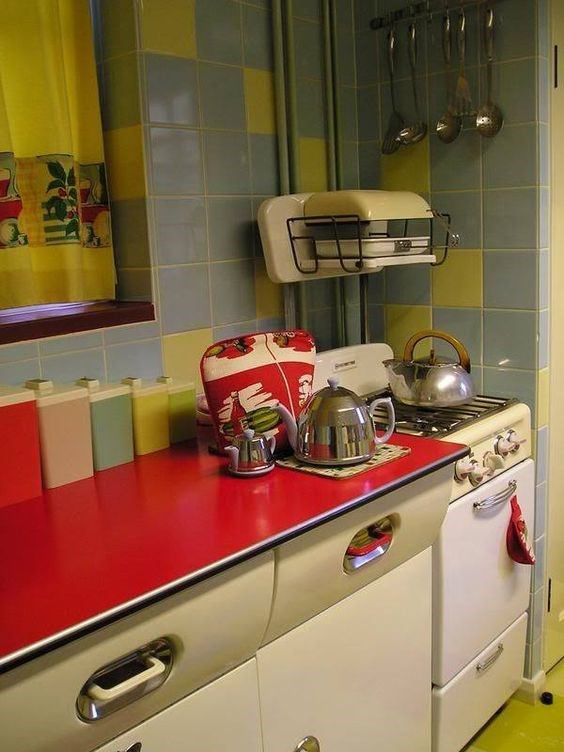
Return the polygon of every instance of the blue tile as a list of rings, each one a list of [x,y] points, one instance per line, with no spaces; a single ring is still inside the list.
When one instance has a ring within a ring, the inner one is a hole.
[[[543,187],[539,189],[538,195],[539,199],[538,222],[538,248],[548,248],[550,241],[550,199],[549,190]]]
[[[257,331],[277,331],[285,329],[285,322],[284,317],[270,317],[270,318],[257,319]]]
[[[236,130],[245,130],[246,124],[243,79],[243,69],[208,63],[199,63],[201,112],[203,127]]]
[[[432,207],[439,212],[450,214],[452,231],[460,235],[460,248],[477,249],[481,248],[481,194],[477,191],[463,191],[459,192],[450,192],[432,193]]]
[[[251,200],[247,198],[208,198],[207,204],[208,208],[210,256],[213,261],[252,258],[254,254],[253,249],[253,231],[254,231]]]
[[[341,169],[341,187],[344,189],[359,189],[359,147],[358,142],[350,141],[343,142],[339,153]]]
[[[8,385],[20,386],[24,384],[27,380],[41,377],[40,367],[38,357],[30,360],[25,360],[9,363],[0,363],[0,383]]]
[[[359,283],[360,277],[356,275],[341,277],[336,283],[342,282],[344,302],[348,306],[360,306],[360,285]]]
[[[355,38],[356,56],[356,72],[357,84],[359,87],[377,83],[381,80],[381,76],[385,76],[387,81],[388,72],[386,67],[380,72],[380,58],[378,52],[377,32],[367,29],[362,29],[357,33]]]
[[[484,139],[483,146],[484,188],[503,188],[533,186],[537,184],[538,180],[536,161],[537,149],[537,128],[535,123],[524,124],[504,127],[495,138]]]
[[[537,5],[538,42],[538,54],[547,58],[550,57],[551,51],[551,40],[550,36],[551,28],[550,5],[550,0],[538,0]]]
[[[35,358],[38,354],[38,344],[35,342],[25,342],[17,344],[4,346],[0,347],[0,364]]]
[[[150,256],[147,217],[147,202],[143,199],[128,200],[113,201],[111,205],[112,231],[112,237],[117,266],[129,268],[150,267]]]
[[[547,425],[537,430],[536,455],[536,485],[544,483],[547,481],[548,473],[549,449],[549,429]]]
[[[254,68],[271,70],[273,66],[272,35],[271,18],[270,13],[258,8],[244,5],[242,9],[243,13],[243,34],[244,56],[245,65]]]
[[[305,292],[309,310],[315,310],[324,309],[333,307],[335,302],[334,293],[336,280],[330,279],[321,279],[304,282]]]
[[[320,20],[322,16],[321,0],[300,0],[300,2],[294,6],[294,15],[298,17],[305,18],[312,20]]]
[[[531,369],[536,368],[536,312],[525,311],[484,310],[484,365],[512,368]]]
[[[467,349],[470,357],[471,365],[480,365],[482,361],[482,310],[461,308],[445,308],[433,307],[433,327],[439,330],[446,331],[459,339]],[[433,345],[438,354],[456,360],[457,356],[453,348],[447,343],[439,339],[433,339]],[[472,366],[472,378],[476,369]]]
[[[82,350],[101,347],[103,344],[103,339],[102,332],[97,331],[80,334],[73,334],[54,338],[44,339],[39,342],[39,351],[41,356],[55,355],[72,351]]]
[[[530,407],[534,423],[535,407],[536,381],[536,371],[519,370],[483,367],[483,387],[484,393],[491,396],[508,397],[516,397]]]
[[[550,292],[550,258],[548,250],[544,249],[539,251],[539,305],[538,303],[540,309],[549,308]]]
[[[155,54],[145,54],[148,115],[150,123],[162,123],[195,126],[199,126],[198,86],[197,67],[195,61],[182,58]]]
[[[492,67],[492,97],[502,111],[505,125],[520,123],[530,123],[537,119],[537,100],[534,94],[537,88],[536,73],[536,62],[534,58],[528,58],[504,63],[495,63]],[[485,92],[486,80],[486,72],[485,67],[482,72],[482,84]],[[523,96],[523,92],[528,92],[529,96]]]
[[[213,263],[210,270],[213,311],[213,322],[215,326],[250,320],[256,318],[256,304],[254,280],[254,261],[234,261]]]
[[[535,521],[534,532],[535,538],[545,534],[547,528],[546,524],[547,514],[547,483],[543,483],[536,486],[535,507]]]
[[[102,348],[68,353],[41,358],[43,377],[59,383],[73,383],[78,379],[84,376],[106,381],[106,372],[104,354]]]
[[[457,139],[449,144],[445,144],[433,135],[430,140],[431,162],[431,187],[433,191],[466,190],[477,190],[481,188],[481,161],[480,142],[475,130],[463,130]]]
[[[354,9],[354,23],[356,31],[366,31],[369,27],[371,20],[378,16],[378,0],[355,0],[353,5]]]
[[[118,382],[129,376],[151,379],[159,377],[163,372],[161,345],[160,339],[132,342],[111,346],[106,349],[108,380],[112,382]]]
[[[119,300],[134,301],[152,301],[153,297],[151,268],[144,269],[117,269],[118,282],[117,287],[117,296]]]
[[[163,334],[168,334],[204,328],[211,324],[208,272],[207,264],[195,264],[187,266],[160,268],[158,274],[159,279],[160,307]]]
[[[155,199],[154,204],[155,229],[157,253],[159,264],[164,265],[170,265],[206,261],[208,257],[205,199],[199,197],[184,199]]]
[[[396,106],[408,125],[416,120],[416,114],[411,79],[405,79],[397,81],[395,86]],[[390,116],[392,111],[390,86],[386,82],[380,86],[381,106],[381,130],[382,134],[386,133]],[[422,118],[426,120],[427,104],[427,79],[418,75],[416,79],[416,87],[420,114]]]
[[[548,367],[549,363],[550,331],[550,321],[549,310],[540,310],[538,316],[538,368],[541,369]]]
[[[361,94],[358,97],[358,139],[361,141],[372,141],[380,139],[380,120],[379,85],[364,87]]]
[[[495,59],[502,60],[530,57],[534,56],[536,52],[536,4],[535,0],[519,0],[518,4],[512,0],[499,0],[494,6],[495,20]]]
[[[103,63],[103,84],[104,96],[102,102],[102,118],[104,130],[108,130],[127,127],[141,123],[141,112],[139,98],[139,59],[136,53],[119,56]]]
[[[230,0],[196,0],[196,32],[199,58],[206,60],[236,65],[240,65],[242,61],[241,28],[240,8],[239,4]]]
[[[431,143],[435,141],[442,144],[434,131],[437,121],[445,112],[447,108],[447,98],[445,74],[442,70],[441,73],[432,75],[428,77],[429,99],[429,120],[431,135]],[[466,76],[468,81],[472,105],[477,109],[482,99],[480,84],[480,68],[476,67],[466,68]],[[472,133],[475,141],[479,146],[480,140],[477,136],[475,129],[475,118],[468,117],[463,119],[463,128],[462,133]],[[458,75],[458,69],[451,74],[451,90],[455,86]],[[457,139],[449,145],[453,147],[460,139],[461,134]]]
[[[536,251],[485,251],[483,256],[484,270],[484,306],[490,308],[535,309],[537,305],[537,267],[538,259]]]
[[[369,305],[369,341],[378,343],[385,342],[386,339],[385,334],[385,324],[384,305]]]
[[[160,336],[160,326],[158,322],[154,321],[152,322],[142,323],[110,328],[104,330],[104,340],[106,345],[120,344],[137,340],[151,339]]]
[[[216,342],[227,339],[236,338],[247,334],[251,334],[259,331],[256,319],[250,320],[213,328],[213,340]]]
[[[321,79],[323,75],[322,33],[320,25],[300,20],[294,20],[294,30],[296,57],[296,72],[299,79],[303,77]]]
[[[537,188],[515,188],[513,189],[484,191],[483,198],[483,240],[485,249],[529,249],[537,247]]]
[[[543,587],[546,571],[546,539],[544,535],[534,540],[534,550],[536,561],[534,566],[532,583],[530,591],[534,593]]]
[[[435,13],[428,27],[428,68],[432,73],[440,72],[444,76],[445,63],[444,62],[442,37],[443,33],[443,13]],[[478,64],[482,37],[482,33],[479,24],[478,10],[476,7],[466,8],[465,14],[466,20],[466,45],[465,64],[467,68]],[[458,75],[458,60],[456,32],[458,21],[458,6],[451,2],[450,18],[451,28],[451,61],[453,72],[453,78]],[[444,91],[444,82],[441,87]]]
[[[308,313],[307,327],[305,328],[313,335],[315,342],[317,351],[319,352],[334,348],[336,344],[337,330],[335,318],[332,311],[323,311],[312,311]]]
[[[251,162],[251,176],[252,190],[253,194],[266,195],[273,195],[278,194],[280,189],[279,182],[278,151],[277,137],[272,135],[264,134],[254,134],[250,133],[249,139]]]
[[[361,344],[361,325],[360,306],[347,306],[344,319],[345,329],[345,343],[348,345],[356,345]]]
[[[339,26],[339,32],[337,35],[336,70],[336,75],[339,83],[354,86],[356,85],[355,48],[355,36],[350,32]]]
[[[359,187],[362,189],[376,189],[380,187],[380,147],[379,142],[366,142],[359,143],[358,150],[359,178]]]
[[[549,126],[542,123],[538,125],[539,141],[539,168],[538,181],[541,186],[549,186],[550,182],[550,162],[551,158],[550,137]]]
[[[308,79],[299,79],[297,82],[297,102],[299,135],[303,137],[322,138],[326,138],[326,108],[324,92],[324,84],[320,81]]]
[[[247,134],[210,131],[204,134],[204,147],[206,171],[207,192],[211,194],[250,194],[250,173]]]
[[[538,66],[538,75],[537,79],[538,93],[538,120],[547,123],[550,119],[550,102],[551,80],[551,71],[547,60],[539,58],[537,62]]]
[[[198,131],[169,128],[162,128],[152,127],[150,131],[152,187],[153,193],[158,195],[199,194],[203,193],[202,163],[200,141],[200,136]]]
[[[356,141],[359,137],[358,133],[357,116],[357,89],[350,86],[340,86],[338,104],[340,109],[339,113],[342,127],[341,137],[342,141]],[[374,133],[373,138],[375,139],[379,138],[379,114],[377,114],[375,119],[376,123],[376,130],[371,131]]]
[[[368,295],[369,305],[384,303],[385,299],[385,274],[381,272],[379,273],[373,273],[368,275]]]
[[[386,280],[386,303],[417,305],[429,304],[431,300],[431,278],[430,269],[425,265],[408,265],[404,266],[391,267],[385,270]]]

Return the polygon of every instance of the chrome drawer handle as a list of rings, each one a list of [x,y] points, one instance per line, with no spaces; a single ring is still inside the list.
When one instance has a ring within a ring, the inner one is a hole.
[[[473,508],[478,511],[489,509],[504,503],[512,497],[516,491],[517,487],[517,483],[514,479],[508,482],[508,487],[502,491],[485,499],[473,503]]]
[[[299,742],[297,746],[295,747],[294,752],[320,752],[321,749],[319,741],[316,737],[312,736],[307,736]]]
[[[497,647],[495,652],[489,657],[476,665],[476,670],[478,674],[483,673],[486,671],[494,664],[504,651],[504,647],[501,642]]]

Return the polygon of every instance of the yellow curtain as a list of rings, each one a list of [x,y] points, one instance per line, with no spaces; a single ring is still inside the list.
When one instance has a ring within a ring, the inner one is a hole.
[[[0,0],[0,309],[40,304],[109,299],[114,298],[115,280],[108,199],[91,18],[88,0]]]

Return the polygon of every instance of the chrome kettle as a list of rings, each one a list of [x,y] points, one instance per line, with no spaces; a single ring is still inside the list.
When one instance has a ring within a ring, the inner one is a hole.
[[[258,433],[251,429],[245,429],[242,434],[235,437],[231,446],[224,448],[230,458],[229,471],[233,474],[239,476],[253,476],[262,475],[272,470],[275,466],[274,453],[276,442],[275,435],[268,439],[265,435]]]
[[[392,434],[395,426],[395,414],[391,398],[380,398],[375,400],[367,407],[361,398],[353,392],[340,386],[337,378],[328,378],[328,385],[311,396],[302,409],[296,421],[286,407],[279,405],[273,408],[281,415],[286,427],[289,441],[298,460],[314,465],[350,465],[368,461],[374,454],[378,444],[386,442]],[[386,405],[389,427],[383,436],[376,436],[372,414],[375,407],[381,404]]]

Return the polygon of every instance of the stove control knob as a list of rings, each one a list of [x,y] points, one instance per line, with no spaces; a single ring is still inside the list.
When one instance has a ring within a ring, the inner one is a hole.
[[[478,467],[478,462],[474,459],[469,457],[465,457],[457,461],[455,465],[455,480],[460,482],[470,477],[472,473],[474,473]]]
[[[516,453],[522,444],[526,442],[526,439],[520,439],[514,430],[510,430],[503,436],[498,436],[494,448],[496,454],[505,457],[510,453]]]
[[[484,455],[483,460],[483,464],[486,469],[486,475],[489,477],[493,476],[497,470],[503,469],[504,465],[503,457],[490,451],[487,451]]]
[[[512,454],[518,452],[522,444],[526,443],[527,440],[524,438],[520,438],[514,430],[510,430],[507,435],[507,440],[511,443],[512,447],[510,450]]]
[[[468,478],[470,482],[473,486],[477,486],[483,482],[485,475],[488,475],[488,469],[483,465],[479,465],[476,461],[476,464],[469,474]]]

